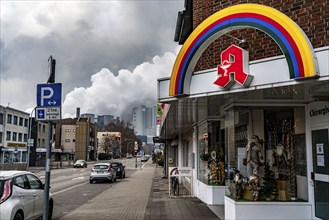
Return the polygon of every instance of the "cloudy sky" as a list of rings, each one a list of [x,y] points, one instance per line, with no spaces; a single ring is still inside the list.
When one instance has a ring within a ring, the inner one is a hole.
[[[97,115],[110,114],[128,120],[132,107],[142,104],[151,105],[155,104],[157,95],[156,84],[158,78],[169,77],[175,59],[180,47],[173,41],[178,11],[184,10],[184,0],[157,0],[87,1],[34,1],[0,0],[0,32],[1,36],[0,45],[1,52],[0,99],[1,105],[10,107],[29,112],[36,106],[36,86],[47,82],[48,76],[48,59],[51,54],[56,61],[56,83],[62,83],[63,99],[62,109],[64,117],[74,117],[77,107],[81,108],[81,113],[93,113]]]

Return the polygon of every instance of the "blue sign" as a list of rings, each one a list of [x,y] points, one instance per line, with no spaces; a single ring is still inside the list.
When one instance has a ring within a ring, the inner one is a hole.
[[[60,83],[52,83],[50,84],[38,84],[37,87],[37,107],[56,107],[61,106],[62,86],[62,84]]]
[[[45,109],[37,109],[37,113],[36,116],[37,120],[44,120],[45,118],[45,114],[46,116],[45,111]]]

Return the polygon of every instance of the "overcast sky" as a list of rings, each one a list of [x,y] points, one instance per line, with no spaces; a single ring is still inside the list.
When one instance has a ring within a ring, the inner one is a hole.
[[[62,109],[64,117],[74,117],[77,107],[81,108],[81,113],[93,113],[97,115],[111,114],[127,120],[133,107],[141,104],[152,105],[156,103],[157,94],[156,85],[158,78],[169,77],[177,54],[180,48],[177,43],[173,41],[178,11],[184,10],[184,0],[166,0],[96,1],[15,1],[1,0],[0,27],[1,40],[0,44],[1,54],[1,84],[0,104],[28,112],[36,106],[36,86],[47,82],[48,76],[48,59],[51,54],[56,61],[56,83],[62,83],[63,94]]]

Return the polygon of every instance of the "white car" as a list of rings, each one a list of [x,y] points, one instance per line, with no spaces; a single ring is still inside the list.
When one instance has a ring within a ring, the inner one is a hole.
[[[37,219],[43,216],[44,202],[44,185],[38,177],[31,172],[23,171],[11,170],[13,171],[0,171],[0,219],[7,220],[22,220]],[[54,202],[51,193],[49,196],[49,219],[51,219],[53,211],[53,206]]]
[[[115,169],[112,168],[110,163],[98,163],[93,166],[93,167],[90,174],[90,178],[89,181],[91,185],[94,181],[107,181],[111,182],[111,183],[116,181],[116,173]]]

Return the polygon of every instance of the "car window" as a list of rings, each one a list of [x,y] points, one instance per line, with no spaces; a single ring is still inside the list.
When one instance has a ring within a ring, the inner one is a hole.
[[[40,189],[44,188],[41,186],[43,185],[41,181],[35,176],[30,174],[28,174],[26,175],[29,182],[29,184],[32,190],[33,189]]]
[[[15,185],[21,188],[28,189],[29,189],[29,185],[27,180],[25,176],[23,175],[15,177],[14,184]]]
[[[95,164],[94,169],[108,169],[108,165],[96,165]]]
[[[119,164],[113,163],[111,165],[112,167],[116,167],[120,165]]]

